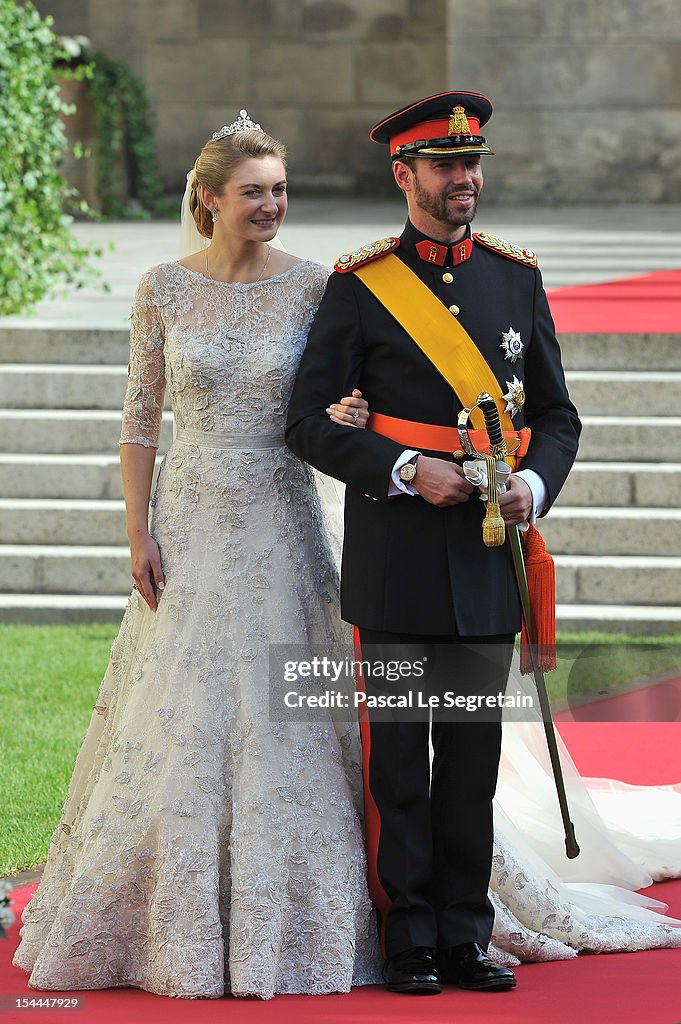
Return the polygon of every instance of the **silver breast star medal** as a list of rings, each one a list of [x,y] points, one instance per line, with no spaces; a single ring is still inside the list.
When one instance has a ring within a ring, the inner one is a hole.
[[[525,402],[524,383],[514,375],[513,381],[506,381],[508,390],[503,396],[507,403],[504,412],[510,412],[511,417],[515,416],[522,408]]]
[[[502,342],[500,346],[505,351],[505,359],[510,360],[514,364],[523,354],[524,345],[521,340],[521,335],[510,326],[507,332],[502,332]]]

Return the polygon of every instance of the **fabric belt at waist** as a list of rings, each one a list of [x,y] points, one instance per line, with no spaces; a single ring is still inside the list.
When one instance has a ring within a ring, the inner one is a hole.
[[[451,453],[462,450],[457,428],[421,423],[414,421],[405,420],[378,413],[371,413],[366,427],[401,444],[410,449],[421,449]],[[514,455],[518,459],[525,455],[528,449],[532,429],[526,427],[516,431],[505,431],[504,436],[507,440],[516,439],[521,443]],[[489,450],[489,439],[486,430],[469,430],[469,436],[476,451],[485,452]]]
[[[270,435],[240,434],[225,432],[213,432],[178,428],[174,440],[183,443],[202,448],[219,449],[239,449],[248,450],[281,448],[285,446],[284,434]]]

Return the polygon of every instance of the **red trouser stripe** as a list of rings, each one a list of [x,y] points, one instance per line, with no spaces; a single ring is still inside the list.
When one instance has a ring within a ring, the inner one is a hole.
[[[369,892],[372,900],[380,916],[380,946],[385,957],[385,930],[387,914],[392,905],[392,901],[382,885],[378,872],[378,854],[381,830],[381,822],[380,813],[370,788],[370,772],[371,735],[369,715],[365,702],[359,706],[358,714],[362,748],[362,762],[364,805],[364,822]],[[356,691],[367,695],[362,668],[362,652],[359,628],[354,626],[354,650],[356,663],[355,676]]]

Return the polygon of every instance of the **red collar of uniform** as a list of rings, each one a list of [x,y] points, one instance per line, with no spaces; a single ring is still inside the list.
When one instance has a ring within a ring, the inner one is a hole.
[[[466,238],[450,246],[442,244],[425,239],[415,244],[416,251],[423,261],[440,266],[447,264],[456,265],[470,258],[473,248],[473,244],[471,238]]]

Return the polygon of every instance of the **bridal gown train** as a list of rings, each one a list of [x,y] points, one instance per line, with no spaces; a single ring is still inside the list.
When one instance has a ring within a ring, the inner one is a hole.
[[[153,499],[152,531],[160,546],[166,583],[155,615],[133,591],[105,674],[37,893],[28,905],[14,963],[31,973],[30,986],[50,990],[135,986],[164,995],[214,998],[224,994],[326,993],[381,980],[375,924],[367,893],[360,816],[360,763],[357,726],[269,721],[268,650],[271,643],[325,643],[345,637],[338,610],[337,571],[312,474],[283,444],[287,402],[310,322],[329,274],[320,264],[303,260],[286,272],[255,284],[219,283],[171,262],[152,269],[140,283],[132,314],[130,380],[125,404],[122,441],[156,446],[165,385],[171,394],[177,434],[161,466]],[[567,862],[546,762],[534,724],[507,725],[496,814],[496,844],[491,891],[497,914],[491,953],[500,961],[566,959],[578,951],[681,945],[681,932],[632,890],[650,883],[644,860],[652,853],[658,877],[681,873],[681,792],[669,791],[664,801],[665,838],[627,849],[627,834],[616,831],[617,849],[574,770],[570,775],[571,797],[579,803],[575,821],[584,851],[578,862]]]

